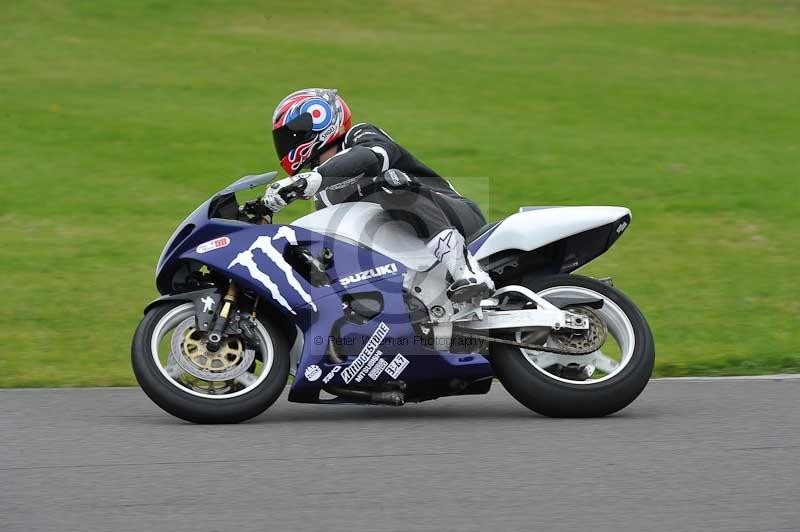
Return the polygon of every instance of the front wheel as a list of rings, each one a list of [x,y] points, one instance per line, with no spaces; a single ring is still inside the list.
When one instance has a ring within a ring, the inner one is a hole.
[[[256,321],[255,332],[259,340],[258,349],[252,349],[239,338],[227,338],[215,353],[205,349],[206,334],[196,330],[195,307],[193,303],[180,302],[156,307],[147,312],[136,331],[132,344],[132,366],[138,382],[150,399],[167,412],[182,419],[197,423],[237,423],[251,418],[263,412],[279,397],[287,382],[290,364],[286,339],[275,326],[267,322]]]
[[[605,344],[589,355],[563,355],[527,349],[499,343],[492,346],[491,359],[495,374],[513,397],[529,408],[543,415],[553,417],[597,417],[611,414],[625,407],[638,397],[648,382],[654,366],[655,352],[653,337],[645,318],[632,301],[610,285],[592,278],[574,275],[557,275],[531,280],[523,285],[542,296],[563,296],[604,301],[601,309],[569,308],[571,312],[583,313],[593,320],[599,320],[607,332]],[[519,342],[542,345],[541,333],[517,332],[514,339]],[[551,333],[543,345],[550,347],[563,347],[565,338],[559,338],[557,333]]]

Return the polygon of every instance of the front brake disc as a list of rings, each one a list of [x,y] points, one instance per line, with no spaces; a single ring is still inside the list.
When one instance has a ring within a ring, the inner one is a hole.
[[[207,334],[197,330],[194,317],[189,317],[178,325],[174,330],[170,344],[171,356],[185,372],[205,381],[226,381],[234,379],[247,371],[255,361],[255,350],[245,348],[240,338],[233,337],[225,338],[220,344],[220,348],[215,352],[209,351],[206,346]]]

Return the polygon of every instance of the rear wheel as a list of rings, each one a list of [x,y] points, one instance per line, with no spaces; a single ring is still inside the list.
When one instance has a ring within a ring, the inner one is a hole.
[[[149,398],[170,414],[185,420],[197,423],[237,423],[251,418],[263,412],[279,397],[288,379],[289,357],[286,339],[274,325],[260,321],[256,322],[255,333],[259,339],[259,349],[251,349],[238,338],[227,338],[215,353],[205,349],[206,334],[195,329],[195,308],[193,303],[180,302],[156,307],[148,311],[136,331],[132,345],[132,366],[138,382]]]
[[[603,300],[603,307],[599,309],[576,307],[568,310],[588,316],[595,329],[607,337],[600,348],[588,355],[563,355],[499,344],[492,345],[492,364],[496,375],[510,394],[527,407],[541,414],[552,417],[596,417],[611,414],[630,404],[644,389],[652,372],[655,356],[653,337],[645,318],[631,300],[613,287],[593,278],[571,275],[558,275],[531,280],[523,285],[543,296],[562,296]],[[580,345],[582,338],[556,333],[549,334],[517,332],[513,339],[521,342],[539,344],[546,340],[545,347],[563,348],[567,345]]]

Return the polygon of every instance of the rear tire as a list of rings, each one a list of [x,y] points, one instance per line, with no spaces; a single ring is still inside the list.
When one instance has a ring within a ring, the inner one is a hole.
[[[495,374],[510,394],[521,403],[532,410],[549,417],[600,417],[616,412],[627,406],[640,395],[649,380],[654,366],[655,352],[653,337],[645,318],[632,301],[614,287],[592,278],[574,275],[556,275],[536,279],[522,284],[536,293],[557,287],[577,287],[590,290],[611,301],[624,313],[631,326],[635,340],[630,358],[621,370],[598,382],[574,383],[553,376],[533,364],[521,349],[512,345],[493,344],[491,350],[491,361]]]
[[[138,383],[150,399],[167,412],[181,419],[195,423],[212,424],[237,423],[255,417],[272,405],[282,392],[287,382],[289,371],[289,350],[286,338],[275,325],[267,322],[260,322],[272,347],[272,363],[264,379],[245,393],[234,397],[208,398],[194,395],[187,389],[182,388],[164,374],[156,362],[153,352],[153,337],[163,318],[180,307],[187,307],[190,316],[194,307],[193,303],[177,302],[158,306],[147,312],[137,329],[132,342],[132,366]]]

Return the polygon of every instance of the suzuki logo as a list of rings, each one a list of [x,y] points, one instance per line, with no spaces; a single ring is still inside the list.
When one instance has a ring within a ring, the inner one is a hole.
[[[378,278],[388,274],[397,273],[398,269],[396,263],[392,263],[364,271],[339,279],[339,282],[344,288],[350,284],[372,278]]]

